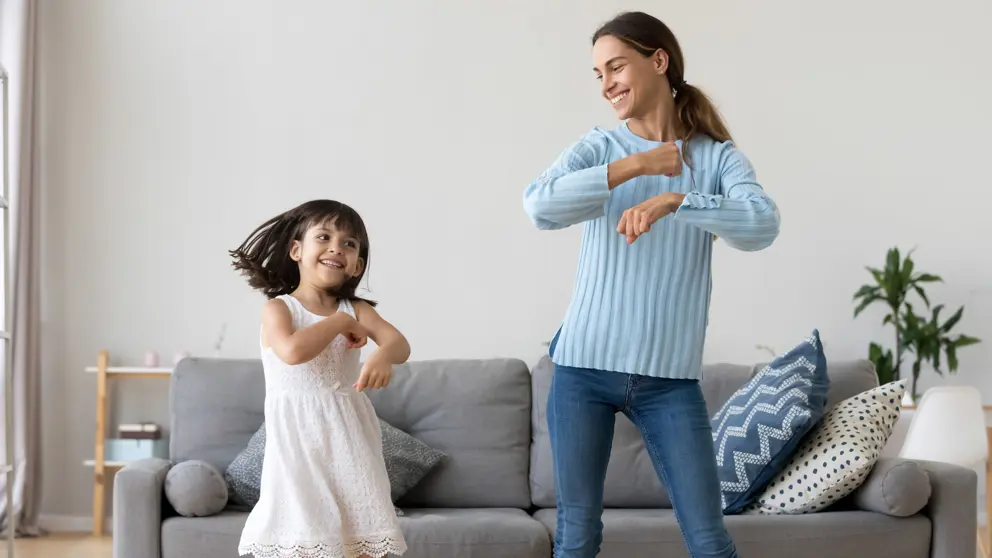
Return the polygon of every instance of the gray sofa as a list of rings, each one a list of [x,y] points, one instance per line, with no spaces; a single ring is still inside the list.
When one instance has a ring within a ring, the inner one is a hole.
[[[543,357],[531,371],[522,361],[511,359],[416,361],[396,368],[390,387],[369,394],[381,418],[449,455],[444,462],[397,503],[405,513],[400,519],[409,547],[407,558],[550,558],[555,520],[552,463],[543,408],[554,367]],[[263,421],[264,383],[259,360],[192,359],[181,361],[171,383],[171,460],[145,460],[128,465],[115,476],[113,506],[114,554],[116,558],[234,558],[246,513],[230,508],[214,516],[191,518],[176,515],[163,496],[163,482],[171,465],[191,459],[207,461],[222,471],[243,448]],[[824,513],[784,516],[734,515],[726,519],[742,558],[865,556],[871,558],[975,558],[977,475],[969,469],[924,461],[930,481],[929,503],[919,512],[903,517],[897,505],[887,513],[864,510],[885,508],[866,487]],[[657,479],[637,430],[620,414],[607,481],[603,558],[686,557],[686,551],[665,490]],[[711,414],[758,370],[759,366],[707,365],[703,385]],[[832,386],[827,407],[878,384],[869,362],[829,362]],[[921,489],[920,482],[899,484],[899,465],[916,466],[889,459],[878,464],[867,481],[889,495]]]

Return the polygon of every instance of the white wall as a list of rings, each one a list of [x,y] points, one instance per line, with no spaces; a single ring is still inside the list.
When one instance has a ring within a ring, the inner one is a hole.
[[[44,188],[45,513],[81,517],[91,513],[91,471],[80,465],[92,452],[95,384],[82,370],[106,347],[118,362],[136,362],[147,349],[208,354],[222,324],[229,324],[224,356],[257,356],[258,309],[263,301],[230,269],[227,254],[261,221],[308,198],[331,197],[352,203],[366,218],[372,235],[371,287],[384,315],[409,334],[415,358],[508,356],[535,361],[567,307],[580,231],[536,232],[521,210],[521,189],[567,145],[593,125],[615,122],[590,72],[589,35],[619,9],[652,9],[675,29],[687,54],[687,80],[714,95],[783,215],[782,238],[765,253],[737,254],[718,242],[707,360],[750,363],[767,357],[755,344],[785,349],[818,327],[832,359],[863,358],[869,339],[890,342],[891,332],[879,327],[880,312],[852,321],[851,294],[869,278],[864,265],[881,265],[887,247],[917,247],[917,266],[946,278],[931,297],[950,306],[968,305],[960,330],[988,340],[960,354],[962,371],[953,381],[979,385],[992,404],[992,260],[979,244],[990,236],[988,162],[992,81],[987,77],[989,3],[979,0],[957,0],[938,9],[932,2],[837,2],[809,5],[786,1],[667,3],[605,0],[360,2],[192,0],[151,3],[108,0],[42,3],[42,177]],[[117,388],[115,420],[167,420],[167,384],[150,381]]]

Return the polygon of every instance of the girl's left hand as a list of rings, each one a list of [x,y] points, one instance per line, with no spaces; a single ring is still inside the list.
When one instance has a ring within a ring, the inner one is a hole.
[[[365,362],[361,371],[359,380],[354,386],[359,393],[365,389],[378,389],[386,387],[389,383],[391,379],[392,366],[387,362],[383,361],[374,354]]]
[[[651,198],[635,206],[624,211],[618,224],[617,232],[626,236],[628,244],[632,244],[639,236],[648,232],[653,224],[664,217],[676,211],[684,199],[684,194],[667,192]]]

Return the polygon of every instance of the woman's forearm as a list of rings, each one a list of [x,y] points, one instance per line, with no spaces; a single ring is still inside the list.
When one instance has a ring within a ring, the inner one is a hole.
[[[640,162],[639,154],[635,154],[610,163],[607,168],[608,186],[611,190],[626,182],[643,174],[643,167]]]

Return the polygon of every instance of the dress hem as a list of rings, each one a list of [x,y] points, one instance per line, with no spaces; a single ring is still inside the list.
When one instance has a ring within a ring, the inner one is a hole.
[[[392,534],[379,537],[369,537],[348,542],[334,541],[277,543],[244,542],[239,545],[239,556],[251,555],[255,558],[357,558],[361,557],[382,558],[390,554],[398,556],[406,553],[407,547],[401,535]]]

